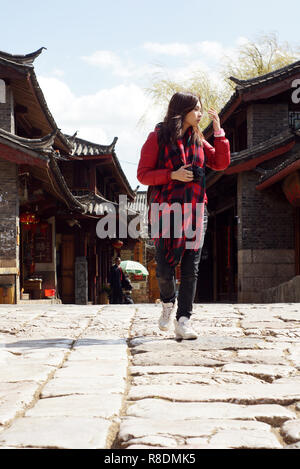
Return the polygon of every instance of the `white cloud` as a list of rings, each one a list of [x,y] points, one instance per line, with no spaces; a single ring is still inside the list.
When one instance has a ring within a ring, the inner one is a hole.
[[[117,86],[100,90],[94,94],[77,96],[73,93],[65,82],[56,78],[40,76],[38,80],[43,91],[50,110],[54,117],[58,126],[65,133],[71,135],[78,130],[78,137],[99,144],[110,144],[114,137],[118,137],[116,152],[122,167],[133,189],[138,183],[136,176],[137,164],[139,159],[140,149],[149,133],[156,123],[158,118],[156,110],[147,113],[147,120],[142,129],[138,124],[139,120],[150,107],[150,100],[145,94],[142,88],[134,84]],[[122,163],[126,161],[133,164]]]
[[[182,81],[190,78],[193,73],[200,70],[209,73],[215,73],[225,56],[235,60],[237,56],[237,47],[246,43],[247,39],[244,37],[238,37],[233,47],[225,46],[220,42],[216,41],[207,41],[188,43],[183,43],[175,42],[169,43],[149,42],[143,43],[140,49],[144,52],[142,56],[133,51],[129,52],[123,57],[112,51],[108,50],[98,50],[87,56],[80,57],[85,62],[92,66],[107,70],[116,76],[124,80],[139,81],[151,80],[151,77],[165,75],[174,80]],[[163,57],[164,64],[158,65],[158,59]],[[155,63],[149,63],[150,60]]]
[[[91,65],[107,69],[111,69],[114,74],[120,76],[129,76],[130,74],[129,68],[128,64],[123,63],[121,59],[118,55],[111,51],[107,50],[100,50],[96,51],[89,56],[83,56],[82,59],[83,60]]]
[[[226,55],[232,56],[236,51],[236,47],[226,47],[221,42],[213,41],[201,41],[203,42],[183,43],[176,43],[178,42],[170,43],[145,42],[142,47],[147,51],[159,55],[187,58],[196,58],[208,61],[220,61]],[[248,39],[244,37],[239,37],[236,41],[236,46],[240,46],[248,42]]]
[[[159,69],[156,65],[148,64],[138,64],[136,61],[129,58],[125,59],[122,58],[115,53],[111,51],[105,50],[96,51],[90,55],[81,57],[82,60],[91,65],[104,69],[110,69],[114,75],[124,78],[140,78],[155,72]]]
[[[52,73],[53,73],[53,75],[58,77],[62,77],[66,74],[65,73],[63,70],[59,69],[54,69]]]

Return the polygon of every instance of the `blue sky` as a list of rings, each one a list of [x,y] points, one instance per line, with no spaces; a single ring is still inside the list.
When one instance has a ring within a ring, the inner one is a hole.
[[[1,15],[0,50],[12,53],[26,54],[43,46],[47,48],[35,63],[36,73],[50,108],[59,127],[68,134],[78,131],[78,136],[98,143],[109,144],[118,135],[117,155],[133,189],[139,184],[136,178],[136,171],[141,145],[160,116],[160,112],[153,107],[144,89],[151,84],[154,74],[163,69],[167,75],[184,81],[194,70],[203,69],[214,75],[224,54],[233,54],[239,44],[246,39],[253,40],[257,34],[276,32],[280,42],[288,41],[292,47],[299,45],[299,1],[291,0],[284,7],[282,1],[259,1],[243,2],[231,0],[224,1],[176,0],[104,0],[67,0],[35,1],[14,0],[9,3],[2,1]],[[142,126],[137,124],[147,109],[148,118]]]

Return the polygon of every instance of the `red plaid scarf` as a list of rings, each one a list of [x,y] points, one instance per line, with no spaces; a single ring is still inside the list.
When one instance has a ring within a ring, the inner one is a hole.
[[[149,196],[149,219],[152,237],[156,246],[165,249],[167,261],[174,267],[178,264],[186,248],[199,249],[203,231],[204,200],[205,190],[205,157],[203,160],[203,153],[200,151],[201,147],[192,137],[192,128],[188,129],[183,138],[177,141],[177,145],[169,144],[160,146],[159,157],[157,169],[167,168],[173,171],[178,169],[183,165],[190,164],[202,168],[202,176],[200,181],[184,182],[173,180],[166,184],[158,186],[151,186],[151,190]],[[159,135],[162,123],[155,128]],[[163,204],[158,211],[158,205],[154,206],[151,204]],[[165,222],[170,219],[170,224]]]

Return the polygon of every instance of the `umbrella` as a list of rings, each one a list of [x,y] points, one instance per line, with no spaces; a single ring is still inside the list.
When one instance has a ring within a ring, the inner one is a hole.
[[[123,271],[129,273],[141,274],[145,275],[149,275],[149,273],[147,269],[140,263],[135,261],[129,260],[125,260],[120,263],[120,266]]]

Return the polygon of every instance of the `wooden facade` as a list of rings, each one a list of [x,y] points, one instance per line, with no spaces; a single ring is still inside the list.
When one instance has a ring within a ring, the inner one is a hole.
[[[43,50],[39,49],[34,53],[22,56],[0,52],[0,157],[0,302],[40,301],[45,300],[79,304],[98,303],[103,285],[107,283],[108,275],[115,253],[111,239],[99,239],[96,230],[97,223],[114,207],[118,218],[118,196],[122,194],[132,201],[134,194],[120,165],[115,150],[117,138],[109,145],[97,144],[63,134],[58,128],[46,102],[35,75],[33,63]]]
[[[217,301],[260,302],[265,300],[272,301],[272,296],[279,286],[293,280],[299,273],[299,193],[300,145],[300,103],[294,102],[293,96],[295,80],[300,78],[300,61],[266,75],[247,80],[240,80],[230,77],[237,84],[235,92],[220,113],[221,124],[231,145],[231,165],[222,173],[208,171],[207,178],[208,209],[210,214],[208,232],[206,237],[200,269],[204,280],[199,281],[197,295],[203,301]],[[213,144],[212,124],[204,130],[205,138]],[[293,301],[293,295],[288,292],[285,297],[286,301]]]

